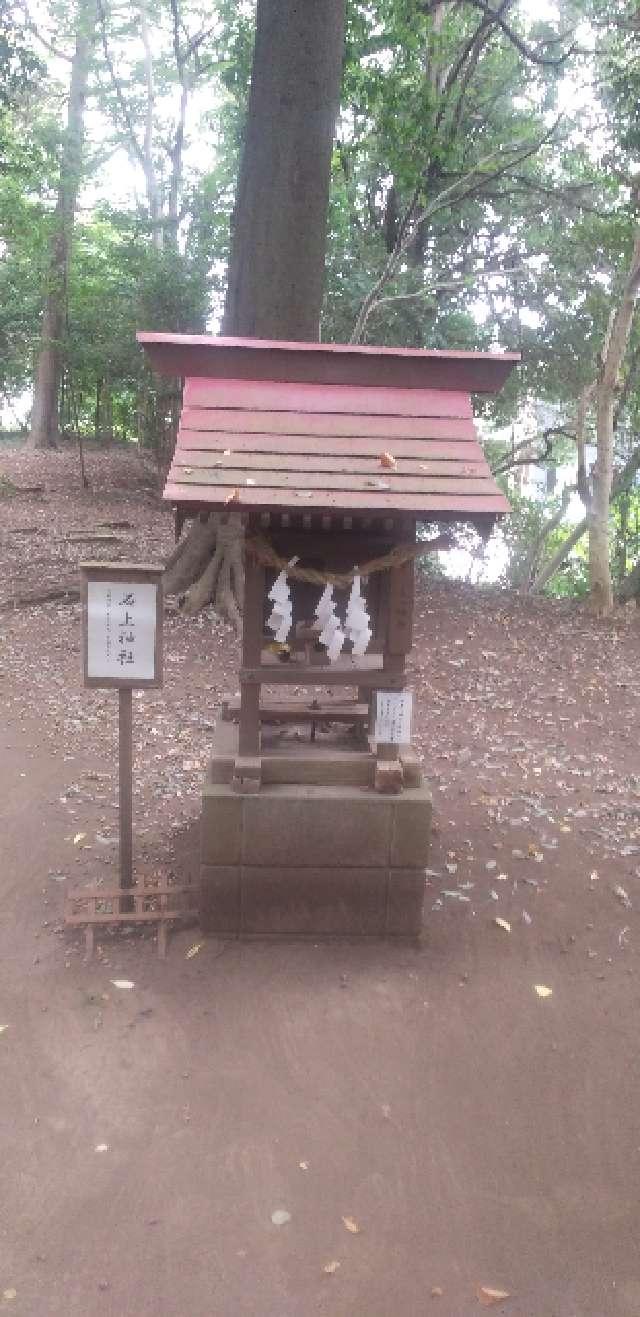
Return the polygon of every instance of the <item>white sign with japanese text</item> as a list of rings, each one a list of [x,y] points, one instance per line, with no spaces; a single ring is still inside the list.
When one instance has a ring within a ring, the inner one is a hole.
[[[412,695],[409,691],[397,692],[390,692],[378,691],[376,703],[375,738],[376,743],[391,744],[409,744],[411,735]]]
[[[89,580],[87,587],[87,677],[92,678],[119,678],[134,681],[155,678],[155,652],[157,609],[157,585],[148,582],[128,584],[124,581]]]

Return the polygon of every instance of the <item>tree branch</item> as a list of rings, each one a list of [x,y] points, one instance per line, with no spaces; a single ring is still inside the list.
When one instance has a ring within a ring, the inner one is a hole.
[[[145,167],[145,157],[137,138],[132,118],[119,80],[116,73],[109,47],[107,31],[106,17],[103,0],[97,0],[97,5],[100,24],[101,40],[105,62],[128,137],[131,151],[144,171]]]
[[[557,120],[543,137],[522,151],[519,143],[508,144],[499,148],[480,160],[468,174],[457,178],[439,192],[433,201],[423,208],[419,207],[421,188],[416,187],[399,226],[395,245],[373,287],[363,300],[349,341],[355,343],[360,341],[373,308],[379,299],[380,292],[395,273],[402,257],[414,236],[418,225],[452,203],[457,204],[481,191],[511,168],[535,154],[555,133],[560,120]],[[496,169],[490,170],[491,162],[508,154],[515,156]]]
[[[552,426],[546,428],[540,437],[544,447],[540,452],[533,454],[529,453],[520,458],[515,458],[513,454],[530,447],[532,441],[527,439],[520,442],[515,448],[512,455],[506,456],[491,468],[491,474],[496,475],[503,474],[517,466],[540,465],[552,458],[553,448],[553,436],[574,437],[564,427]]]
[[[501,16],[499,12],[492,9],[490,5],[483,0],[465,0],[471,5],[487,16],[490,21],[498,25],[508,39],[523,57],[530,62],[540,66],[556,68],[563,66],[572,55],[578,52],[578,46],[573,43],[564,54],[555,58],[543,55],[529,46]],[[568,32],[561,38],[565,40],[574,33]]]

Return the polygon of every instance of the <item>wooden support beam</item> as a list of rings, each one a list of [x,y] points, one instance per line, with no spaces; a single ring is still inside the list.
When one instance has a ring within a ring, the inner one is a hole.
[[[260,681],[241,680],[239,732],[239,756],[258,757],[260,752]]]
[[[401,566],[390,569],[388,631],[387,649],[391,655],[405,655],[411,651],[413,640],[414,574],[414,560],[409,560]]]
[[[401,669],[396,671],[394,667],[387,668],[365,669],[288,663],[276,666],[264,665],[253,668],[243,668],[240,673],[241,691],[243,683],[266,683],[278,685],[301,686],[334,686],[339,685],[370,689],[382,687],[392,690],[402,690],[405,684],[404,664],[401,659]]]

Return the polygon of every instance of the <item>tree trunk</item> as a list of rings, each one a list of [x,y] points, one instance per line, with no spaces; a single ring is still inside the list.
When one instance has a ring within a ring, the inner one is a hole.
[[[583,391],[577,410],[576,437],[578,452],[578,487],[586,509],[586,517],[575,529],[534,582],[533,591],[539,591],[548,581],[587,529],[589,534],[589,575],[591,608],[598,614],[610,613],[614,602],[610,563],[609,534],[609,510],[612,499],[625,487],[625,483],[638,468],[638,455],[633,453],[618,478],[614,481],[613,456],[616,421],[616,402],[620,386],[620,374],[628,346],[640,284],[640,229],[635,235],[632,257],[619,304],[611,313],[600,356],[600,371],[597,379]],[[586,427],[587,413],[595,397],[596,408],[597,457],[590,481],[585,464]]]
[[[318,339],[324,280],[327,212],[334,127],[339,105],[342,62],[345,0],[258,0],[251,89],[233,221],[231,251],[223,334],[309,341]],[[218,609],[239,627],[243,600],[242,527],[238,514],[226,509],[194,524],[172,556],[174,560],[165,588],[178,593],[191,586],[184,597],[184,609],[191,614],[213,599]],[[208,545],[203,568],[203,546]]]
[[[223,334],[317,341],[323,292],[327,213],[334,128],[339,105],[342,61],[345,0],[258,0],[251,88],[234,214],[227,296]]]
[[[531,589],[537,566],[547,540],[550,535],[562,522],[571,498],[572,487],[566,486],[562,492],[560,506],[541,528],[530,548],[523,566],[522,577],[520,588],[523,593],[528,593]]]
[[[595,612],[602,614],[610,612],[614,601],[609,552],[609,510],[613,481],[613,456],[616,397],[620,380],[620,373],[626,353],[640,287],[640,230],[635,237],[632,258],[619,306],[611,315],[602,354],[602,364],[596,390],[597,416],[597,458],[593,476],[593,488],[587,515],[589,530],[589,575],[591,604]]]
[[[553,576],[566,559],[569,553],[586,533],[588,529],[588,521],[586,517],[581,520],[559,548],[554,556],[541,570],[533,582],[531,588],[531,593],[539,593]],[[613,481],[611,491],[611,503],[621,494],[629,490],[640,467],[640,445],[631,454],[627,460],[624,467],[618,472]]]
[[[603,614],[610,612],[613,606],[613,591],[610,567],[609,540],[609,509],[613,475],[613,417],[615,401],[614,389],[603,385],[598,388],[597,409],[597,459],[592,478],[593,487],[587,516],[589,535],[589,578],[591,606],[596,613]]]
[[[164,234],[161,190],[159,185],[154,161],[153,148],[155,105],[155,85],[154,66],[146,3],[140,3],[139,10],[141,40],[143,45],[146,94],[144,142],[142,155],[145,183],[151,227],[151,239],[154,249],[161,251],[164,245]]]
[[[96,0],[78,0],[75,51],[72,57],[66,128],[62,149],[58,193],[51,244],[40,345],[35,374],[33,407],[28,447],[35,449],[54,446],[59,436],[59,398],[62,367],[62,342],[66,313],[66,296],[69,258],[78,192],[82,173],[84,133],[84,109],[97,19]]]

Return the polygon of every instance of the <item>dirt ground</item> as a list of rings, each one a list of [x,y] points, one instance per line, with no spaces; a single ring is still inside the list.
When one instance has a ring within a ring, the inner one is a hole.
[[[206,941],[191,958],[197,927],[175,934],[162,964],[149,937],[103,938],[101,954],[85,967],[80,944],[60,924],[67,887],[116,872],[116,699],[81,687],[79,605],[56,602],[0,612],[0,1130],[0,1311],[23,1317],[469,1317],[482,1310],[480,1285],[510,1293],[491,1310],[517,1317],[640,1317],[640,1052],[639,1048],[640,766],[637,729],[640,626],[634,612],[600,625],[574,609],[438,581],[420,587],[412,680],[417,696],[416,735],[433,788],[436,832],[428,883],[424,944]],[[81,557],[160,558],[172,540],[171,514],[159,508],[151,476],[134,456],[88,454],[91,493],[79,490],[76,458],[66,453],[32,457],[0,451],[0,472],[19,485],[43,482],[43,494],[0,497],[0,602],[21,589],[71,579]],[[166,685],[135,700],[137,873],[184,874],[193,866],[199,786],[220,694],[235,690],[236,640],[211,614],[190,622],[174,614],[166,618]],[[96,545],[67,538],[111,520],[116,541]]]

